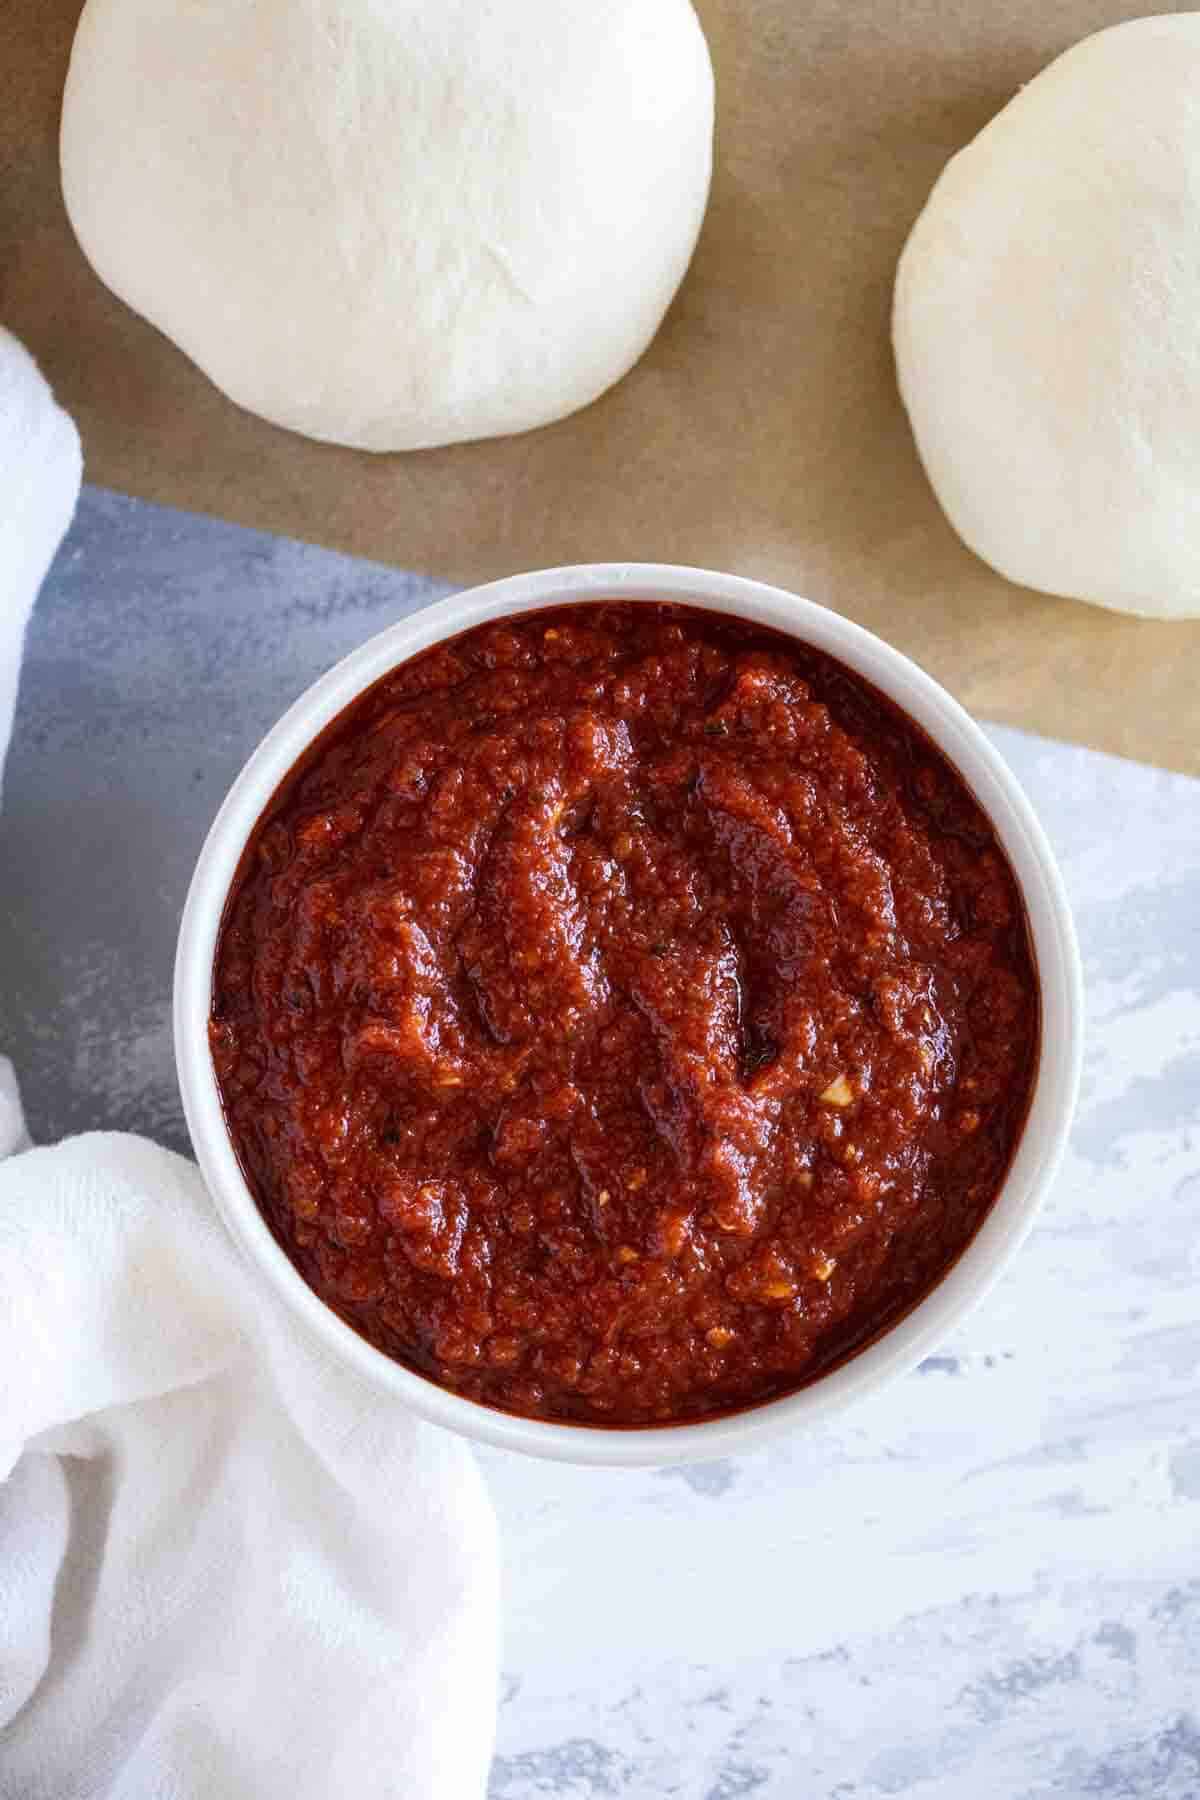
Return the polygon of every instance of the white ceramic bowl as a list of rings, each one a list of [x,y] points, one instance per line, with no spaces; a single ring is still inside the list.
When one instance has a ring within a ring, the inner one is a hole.
[[[1028,801],[1004,762],[966,712],[921,669],[875,636],[823,607],[758,582],[683,567],[615,563],[548,570],[505,579],[436,603],[374,637],[314,684],[269,733],[239,775],[216,818],[196,867],[182,919],[175,973],[175,1046],[183,1103],[196,1155],[225,1222],[260,1276],[327,1348],[416,1414],[475,1439],[547,1458],[594,1465],[651,1465],[702,1460],[738,1451],[826,1418],[910,1369],[953,1330],[996,1280],[1026,1235],[1058,1166],[1075,1104],[1081,1055],[1082,985],[1077,945],[1063,885],[1048,843]],[[382,1354],[341,1321],[304,1282],[269,1231],[242,1174],[224,1122],[207,1035],[215,947],[225,899],[249,834],[279,783],[318,733],[373,682],[418,652],[490,619],[558,604],[615,598],[681,602],[776,628],[842,660],[903,708],[955,764],[989,817],[1013,865],[1027,909],[1042,986],[1041,1062],[1026,1127],[1004,1185],[980,1230],[942,1281],[917,1307],[852,1359],[795,1393],[717,1419],[658,1428],[593,1428],[513,1417],[454,1394]]]

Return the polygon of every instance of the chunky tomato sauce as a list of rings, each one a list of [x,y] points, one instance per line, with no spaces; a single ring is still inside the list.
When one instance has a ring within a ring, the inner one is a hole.
[[[230,897],[216,960],[210,1041],[230,1129],[248,1177],[276,1236],[314,1291],[377,1347],[461,1394],[526,1415],[618,1425],[681,1420],[758,1402],[809,1381],[878,1333],[931,1288],[966,1245],[996,1196],[1021,1129],[1038,1056],[1038,988],[1016,882],[986,819],[958,776],[913,724],[837,662],[757,627],[673,606],[618,603],[557,610],[486,626],[404,664],[349,708],[282,785],[253,835]]]

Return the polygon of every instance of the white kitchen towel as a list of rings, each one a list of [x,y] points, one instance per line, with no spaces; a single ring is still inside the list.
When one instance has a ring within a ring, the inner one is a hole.
[[[55,402],[50,389],[30,355],[13,335],[0,326],[0,784],[12,726],[25,631],[38,589],[70,523],[78,499],[82,470],[81,444],[74,422]],[[0,1053],[0,1158],[27,1144],[17,1087],[10,1064]]]
[[[92,1135],[21,1154],[0,1165],[0,1362],[7,1388],[0,1448],[0,1690],[0,1791],[13,1799],[244,1800],[478,1800],[484,1790],[494,1722],[496,1565],[493,1516],[467,1447],[382,1400],[304,1339],[241,1267],[192,1164],[131,1135]]]
[[[90,1134],[47,1149],[19,1149],[0,1163],[0,1795],[9,1800],[324,1800],[481,1800],[496,1716],[497,1555],[493,1514],[467,1446],[417,1421],[327,1359],[241,1265],[192,1163],[130,1135]],[[11,696],[25,615],[78,489],[78,450],[27,357],[0,333],[0,557],[0,694]],[[17,1143],[15,1084],[0,1071],[0,1145]],[[31,456],[5,463],[18,429]],[[29,544],[15,506],[46,534]],[[41,496],[39,466],[58,498]],[[0,710],[0,745],[11,720]]]
[[[24,634],[36,594],[73,515],[79,492],[82,462],[79,438],[72,419],[58,406],[34,362],[17,339],[0,326],[0,772],[8,745]]]

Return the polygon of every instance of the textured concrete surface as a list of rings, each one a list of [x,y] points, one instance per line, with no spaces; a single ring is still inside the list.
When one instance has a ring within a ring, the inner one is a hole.
[[[507,1557],[505,1696],[491,1800],[695,1797],[699,1800],[1085,1800],[1197,1800],[1200,1779],[1200,783],[997,731],[1056,842],[1078,912],[1091,1006],[1083,1104],[1065,1170],[1032,1242],[988,1303],[921,1371],[841,1424],[744,1460],[673,1472],[596,1475],[489,1453],[482,1458],[501,1514]],[[287,702],[337,655],[439,591],[418,579],[92,490],[42,600],[31,637],[0,828],[0,1035],[18,1063],[35,1137],[117,1124],[184,1146],[169,1041],[169,980],[176,916],[204,830],[238,764]]]

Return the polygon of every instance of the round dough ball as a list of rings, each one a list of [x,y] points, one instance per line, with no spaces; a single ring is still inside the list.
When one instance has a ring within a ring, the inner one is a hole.
[[[895,294],[894,339],[900,384],[922,460],[950,522],[973,550],[1014,582],[1123,611],[1172,619],[1200,614],[1200,13],[1140,19],[1090,37],[1063,55],[1026,87],[944,170],[903,251]]]
[[[178,0],[87,0],[75,40],[64,101],[61,150],[64,199],[80,244],[105,284],[175,341],[239,405],[308,436],[377,451],[420,448],[540,427],[587,404],[620,378],[647,348],[689,263],[706,205],[712,159],[713,79],[707,48],[690,0]]]

